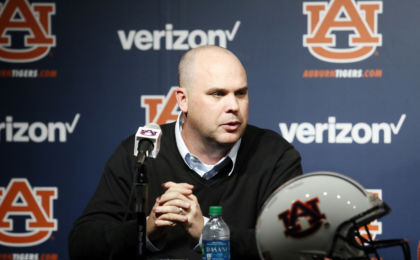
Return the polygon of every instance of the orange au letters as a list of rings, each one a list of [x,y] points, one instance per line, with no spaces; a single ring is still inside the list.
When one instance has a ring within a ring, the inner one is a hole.
[[[176,99],[175,90],[179,87],[173,86],[169,91],[166,97],[161,95],[142,95],[141,100],[141,107],[145,108],[146,112],[146,123],[144,124],[153,123],[162,124],[174,121],[178,118],[178,107]]]
[[[307,32],[303,37],[303,46],[308,48],[312,55],[321,60],[334,63],[347,63],[360,61],[365,59],[373,54],[377,46],[382,46],[382,35],[378,33],[378,24],[377,17],[379,13],[382,13],[382,1],[377,1],[359,2],[356,4],[354,0],[331,0],[329,3],[325,2],[304,2],[303,7],[303,14],[308,15]],[[333,31],[353,31],[349,36],[347,48],[336,48],[336,37]]]
[[[36,61],[47,55],[51,47],[55,46],[55,37],[51,33],[51,17],[55,12],[55,3],[35,3],[30,5],[27,0],[7,0],[4,4],[0,4],[0,60],[2,61],[19,63]],[[25,48],[21,49],[15,49],[11,48],[12,42],[12,31],[26,31],[30,33],[25,36],[24,43]]]
[[[57,230],[57,220],[53,218],[53,200],[57,199],[57,187],[41,187],[31,188],[27,179],[21,178],[13,178],[6,189],[0,187],[0,245],[10,246],[14,247],[31,246],[39,244],[45,241],[51,236],[52,232]],[[26,221],[25,232],[14,232],[13,217],[11,216],[24,215],[29,217]]]

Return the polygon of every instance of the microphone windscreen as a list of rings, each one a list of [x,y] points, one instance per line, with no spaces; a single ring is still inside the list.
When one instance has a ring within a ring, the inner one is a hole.
[[[138,152],[138,147],[139,143],[142,139],[146,139],[151,141],[153,144],[153,149],[149,157],[156,158],[157,155],[160,149],[160,141],[162,133],[161,129],[159,125],[155,123],[150,123],[145,126],[139,127],[136,133],[135,139],[134,152],[134,156],[137,156]]]

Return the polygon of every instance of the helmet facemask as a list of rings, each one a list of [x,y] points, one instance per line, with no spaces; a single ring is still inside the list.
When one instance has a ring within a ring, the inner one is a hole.
[[[402,248],[405,260],[410,260],[411,258],[408,242],[404,239],[374,240],[369,230],[368,225],[371,222],[391,212],[391,210],[386,203],[380,200],[373,195],[369,194],[377,205],[370,209],[348,220],[338,227],[337,232],[334,238],[332,247],[327,257],[336,260],[359,260],[363,259],[370,260],[372,256],[377,259],[382,259],[379,254],[378,249],[399,246],[403,247]],[[365,230],[366,234],[364,237],[360,232],[361,228]]]

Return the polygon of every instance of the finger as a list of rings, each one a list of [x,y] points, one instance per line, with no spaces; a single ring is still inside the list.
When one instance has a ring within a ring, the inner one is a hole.
[[[191,204],[191,208],[194,207],[199,206],[197,207],[201,207],[199,205],[198,198],[193,194],[189,195],[188,194],[187,199],[188,199],[190,204]]]
[[[175,186],[177,187],[172,187],[167,189],[165,192],[175,192],[185,195],[190,195],[194,192],[190,189],[184,188],[180,186]]]
[[[182,208],[186,210],[190,208],[192,203],[177,199],[173,199],[175,200],[170,200],[164,203],[159,204],[159,206],[174,206],[178,208]]]
[[[159,220],[155,220],[155,225],[159,227],[168,226],[174,226],[177,224],[174,222],[165,220],[161,220],[157,219]]]
[[[169,201],[174,200],[179,200],[187,202],[191,201],[191,199],[190,199],[186,196],[177,192],[166,192],[158,199],[158,203],[161,205]]]
[[[175,222],[184,223],[188,221],[188,217],[183,215],[172,213],[167,213],[159,216],[156,221],[166,221]]]
[[[182,188],[191,190],[195,187],[193,185],[186,183],[177,183],[169,181],[170,182],[166,182],[162,184],[162,187],[167,188],[165,189],[176,187],[182,187]]]
[[[193,194],[189,195],[188,194],[187,198],[193,201],[198,203],[198,201],[197,197]]]
[[[192,194],[194,190],[186,186],[182,185],[171,185],[166,187],[167,190],[164,192],[177,192],[181,194],[188,195]],[[164,185],[163,187],[165,188]]]
[[[161,215],[170,213],[177,214],[182,214],[188,211],[187,210],[181,207],[175,206],[159,206],[161,207],[156,207],[154,210],[155,214],[160,216]]]

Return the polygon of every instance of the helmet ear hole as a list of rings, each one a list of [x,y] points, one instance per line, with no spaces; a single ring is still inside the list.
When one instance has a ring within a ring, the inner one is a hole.
[[[373,240],[368,228],[369,223],[390,212],[389,207],[381,200],[372,196],[357,182],[341,174],[329,172],[316,172],[303,175],[288,181],[271,194],[263,206],[257,220],[255,231],[258,251],[261,259],[282,259],[293,260],[330,258],[335,259],[369,259],[369,254],[374,254],[379,260],[380,258],[376,251],[376,247],[383,247],[381,242]],[[361,227],[366,228],[366,235],[359,232]]]

